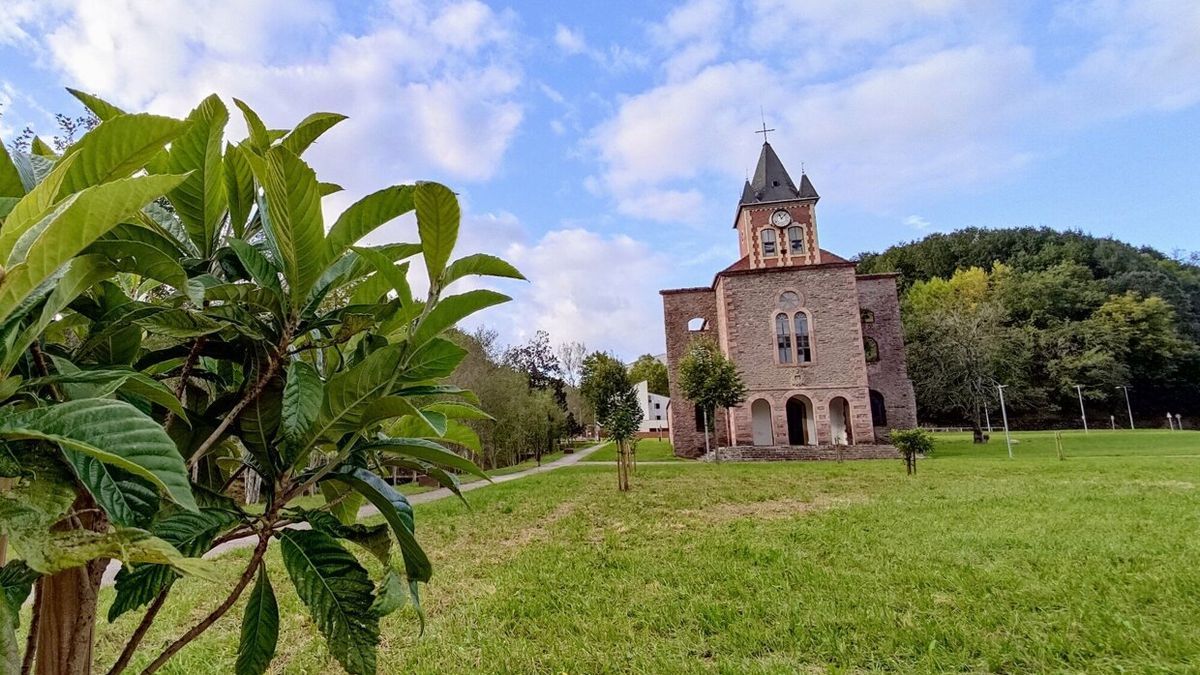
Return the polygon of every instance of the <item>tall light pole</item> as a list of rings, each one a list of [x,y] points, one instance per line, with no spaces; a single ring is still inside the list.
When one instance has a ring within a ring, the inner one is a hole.
[[[1007,449],[1009,458],[1013,458],[1011,438],[1007,418],[1005,402],[1003,391],[1008,385],[997,384],[998,389],[1006,440]]]
[[[1130,402],[1129,393],[1128,395],[1129,386],[1123,385],[1118,387],[1118,388],[1123,390],[1125,398],[1131,431],[1135,429]]]
[[[1085,408],[1082,396],[1082,385],[1076,385],[1081,412],[1081,417],[1085,433],[1088,433],[1088,428]]]

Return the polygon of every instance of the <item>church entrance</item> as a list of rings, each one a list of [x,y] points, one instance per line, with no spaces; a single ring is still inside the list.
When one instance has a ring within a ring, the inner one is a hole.
[[[757,399],[751,406],[753,442],[754,446],[767,446],[774,445],[774,437],[772,427],[771,407],[768,401],[764,399]]]
[[[793,396],[787,401],[786,410],[788,433],[788,444],[793,445],[806,445],[814,443],[814,426],[812,416],[812,403],[804,396]]]
[[[832,443],[836,445],[853,445],[853,439],[850,421],[850,409],[848,401],[843,397],[834,397],[829,404],[829,408]]]

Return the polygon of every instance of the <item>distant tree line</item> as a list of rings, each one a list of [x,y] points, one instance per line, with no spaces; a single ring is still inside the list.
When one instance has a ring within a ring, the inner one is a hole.
[[[998,425],[997,383],[1005,383],[1011,423],[1022,427],[1078,425],[1080,411],[1075,387],[1080,384],[1094,425],[1106,424],[1112,414],[1120,425],[1128,423],[1122,386],[1129,385],[1134,416],[1145,424],[1158,424],[1168,411],[1196,417],[1200,377],[1200,265],[1196,255],[1170,257],[1156,250],[1072,231],[1060,232],[1045,228],[988,229],[970,228],[859,256],[859,273],[899,272],[909,368],[916,390],[921,421],[982,426],[989,413]]]

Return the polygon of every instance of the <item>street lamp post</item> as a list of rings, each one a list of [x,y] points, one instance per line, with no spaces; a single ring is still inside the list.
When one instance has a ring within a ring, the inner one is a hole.
[[[1003,391],[1008,385],[997,384],[1001,409],[1005,433],[1008,456],[1011,460],[1013,458],[1011,438],[1007,418],[1004,395]]]
[[[1082,396],[1082,385],[1076,385],[1081,412],[1081,417],[1085,434],[1088,433],[1088,429],[1085,406]]]
[[[1118,388],[1123,390],[1126,404],[1127,404],[1127,411],[1131,430],[1135,429],[1130,402],[1128,391],[1130,386],[1124,385],[1118,387]]]

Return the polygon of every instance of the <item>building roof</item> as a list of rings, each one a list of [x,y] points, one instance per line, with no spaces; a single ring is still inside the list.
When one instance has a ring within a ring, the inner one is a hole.
[[[808,177],[802,174],[800,187],[798,189],[769,142],[764,142],[753,178],[745,184],[740,202],[741,205],[802,199],[818,200],[819,196]]]

